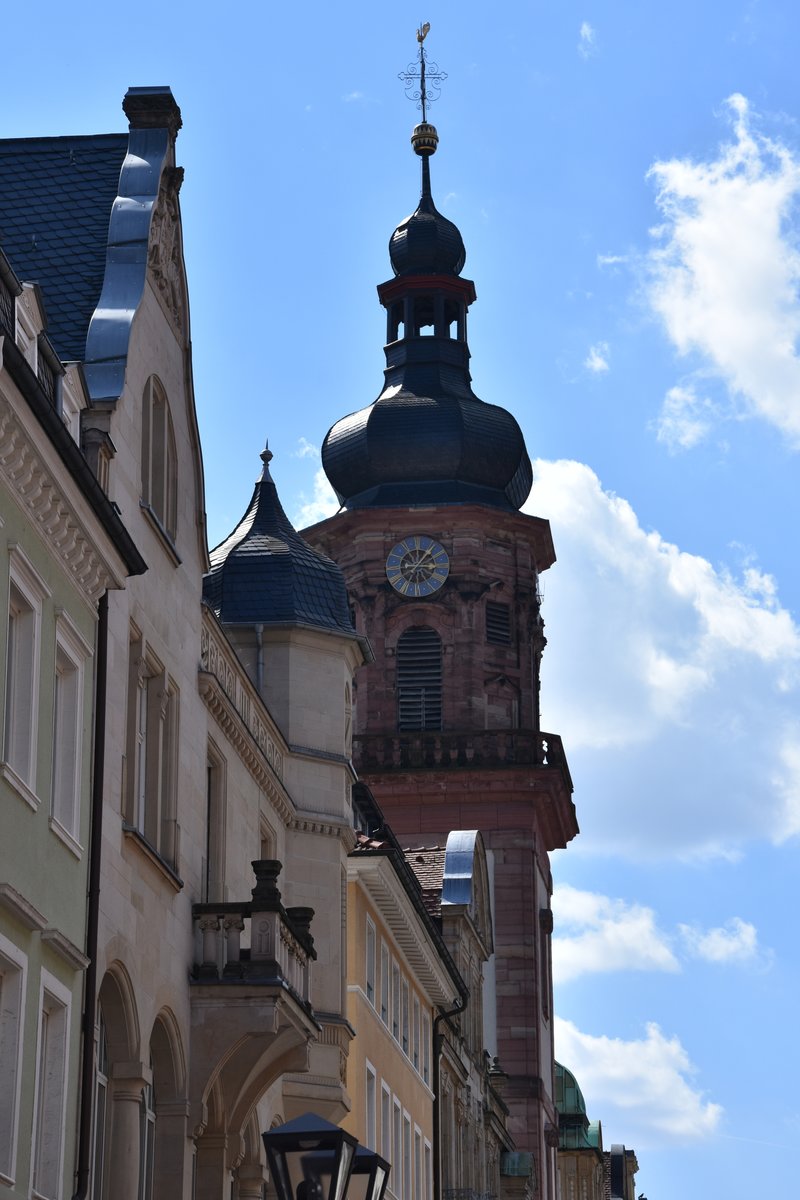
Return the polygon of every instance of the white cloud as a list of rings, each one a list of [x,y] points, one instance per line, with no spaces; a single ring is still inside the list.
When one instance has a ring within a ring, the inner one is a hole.
[[[645,532],[628,502],[604,491],[592,469],[578,462],[537,462],[536,485],[525,510],[552,520],[559,561],[545,577],[548,646],[543,663],[543,726],[561,734],[574,777],[584,846],[632,853],[735,856],[748,839],[782,840],[800,831],[800,757],[797,715],[800,656],[800,631],[778,598],[775,581],[748,561],[739,575],[681,550],[654,531]],[[591,780],[591,795],[584,795],[584,780]]]
[[[623,265],[628,262],[628,255],[616,255],[610,254],[604,255],[598,254],[596,258],[596,262],[599,269],[607,267],[615,267]]]
[[[568,885],[556,886],[553,901],[557,935],[553,940],[553,977],[555,983],[564,983],[585,974],[628,970],[651,971],[678,971],[680,966],[668,943],[667,937],[657,927],[654,913],[650,908],[597,894],[576,889]]]
[[[294,527],[302,529],[335,514],[341,506],[328,481],[323,469],[319,468],[315,474],[313,495],[310,499],[304,494],[300,493],[300,505],[293,520]]]
[[[723,1112],[722,1107],[707,1100],[691,1081],[696,1072],[686,1051],[677,1037],[667,1038],[656,1023],[648,1023],[644,1038],[629,1041],[603,1036],[597,1037],[580,1031],[572,1022],[555,1018],[555,1047],[557,1060],[574,1073],[585,1096],[590,1119],[602,1118],[605,1142],[623,1141],[640,1148],[702,1140],[717,1132]]]
[[[678,927],[688,952],[693,956],[714,963],[734,963],[739,964],[757,961],[758,955],[758,940],[755,926],[735,916],[722,927],[713,928],[704,932],[696,927],[682,924]]]
[[[718,411],[715,405],[707,399],[698,396],[693,386],[686,387],[676,386],[669,389],[665,398],[656,426],[658,440],[667,445],[671,452],[690,449],[706,438],[713,427]]]
[[[735,137],[707,161],[676,159],[654,163],[649,173],[657,187],[656,200],[663,222],[653,233],[656,244],[649,253],[649,300],[679,354],[694,354],[726,384],[732,415],[744,411],[760,416],[781,431],[793,446],[800,447],[800,357],[796,349],[800,332],[800,253],[791,223],[800,193],[800,156],[786,144],[755,131],[746,98],[737,94],[726,101]],[[670,395],[663,420],[669,423]]]
[[[352,103],[361,101],[365,99],[364,93],[358,90],[355,90],[342,96],[342,101],[346,103]]]
[[[609,371],[609,346],[607,342],[598,342],[590,347],[587,357],[583,364],[586,369],[594,373],[603,373]]]
[[[586,975],[624,971],[680,971],[684,959],[701,959],[714,964],[765,967],[771,962],[771,954],[760,951],[756,926],[735,916],[722,926],[705,930],[694,924],[680,923],[673,932],[660,928],[654,910],[643,905],[561,884],[554,889],[555,936],[553,940],[553,976],[555,984],[565,984]]]
[[[294,453],[294,457],[301,458],[318,458],[320,454],[320,448],[310,442],[304,437],[298,438],[298,448]]]
[[[582,21],[579,31],[579,40],[577,48],[580,55],[585,59],[591,56],[596,50],[596,32],[588,21]]]

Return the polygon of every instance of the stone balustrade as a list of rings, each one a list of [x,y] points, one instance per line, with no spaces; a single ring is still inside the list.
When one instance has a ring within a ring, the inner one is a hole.
[[[194,984],[286,985],[307,1005],[310,997],[310,963],[316,956],[310,931],[313,909],[302,907],[284,909],[277,886],[281,863],[276,860],[256,860],[252,865],[257,878],[250,901],[194,904],[193,913],[199,953],[192,976]]]
[[[438,732],[416,731],[400,732],[389,735],[357,735],[354,739],[354,763],[359,773],[367,774],[375,770],[437,770],[518,766],[556,767],[569,774],[561,738],[555,734],[516,729],[462,732]]]

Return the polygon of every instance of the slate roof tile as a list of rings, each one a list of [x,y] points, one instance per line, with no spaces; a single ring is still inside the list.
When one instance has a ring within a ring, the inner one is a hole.
[[[98,301],[104,279],[109,221],[128,144],[127,133],[89,136],[0,140],[0,243],[19,279],[40,284],[44,300],[48,333],[62,361],[83,361],[88,326]]]

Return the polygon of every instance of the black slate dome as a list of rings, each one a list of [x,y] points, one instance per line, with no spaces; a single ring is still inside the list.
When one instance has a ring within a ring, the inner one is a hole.
[[[331,560],[311,548],[293,528],[282,507],[267,465],[273,456],[267,448],[261,455],[264,467],[245,515],[231,534],[210,553],[211,568],[203,580],[203,597],[222,622],[228,624],[297,624],[354,635],[344,579],[338,566]]]
[[[472,392],[466,329],[467,311],[476,294],[472,282],[459,276],[467,254],[458,228],[437,211],[431,193],[429,160],[439,140],[435,128],[424,122],[412,133],[412,145],[422,159],[422,187],[419,208],[396,229],[388,246],[395,278],[379,286],[379,297],[387,312],[385,387],[375,403],[338,421],[329,431],[321,448],[324,471],[342,503],[349,508],[401,505],[474,502],[505,508],[521,508],[533,484],[531,464],[519,424],[505,408],[484,403]]]
[[[392,235],[389,245],[390,260],[395,275],[420,274],[446,274],[459,275],[465,264],[466,252],[460,232],[455,224],[440,214],[433,203],[432,196],[424,194],[417,209],[399,225]]]

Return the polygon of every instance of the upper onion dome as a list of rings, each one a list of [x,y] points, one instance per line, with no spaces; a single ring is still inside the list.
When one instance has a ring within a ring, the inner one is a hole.
[[[390,261],[395,275],[460,274],[466,259],[466,252],[460,232],[455,224],[438,212],[431,197],[429,165],[427,161],[438,145],[438,134],[434,126],[426,122],[415,126],[411,139],[415,152],[422,157],[423,177],[422,195],[417,209],[399,225],[392,235],[389,244]]]
[[[530,492],[533,472],[521,430],[515,418],[504,408],[482,402],[472,391],[466,330],[468,305],[475,299],[474,283],[459,276],[467,255],[458,228],[436,210],[431,193],[429,160],[439,140],[435,128],[425,121],[412,131],[412,146],[422,160],[422,193],[418,209],[393,232],[389,248],[395,278],[378,287],[379,298],[387,313],[385,388],[373,404],[340,420],[329,430],[322,447],[323,468],[341,503],[348,508],[402,505],[476,503],[519,510]]]

